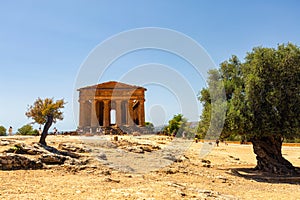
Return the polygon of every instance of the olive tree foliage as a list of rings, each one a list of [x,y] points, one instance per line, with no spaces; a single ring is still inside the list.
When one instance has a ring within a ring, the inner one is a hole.
[[[243,70],[245,85],[246,100],[249,112],[248,120],[250,123],[247,132],[253,135],[254,137],[258,135],[261,136],[278,135],[282,137],[292,137],[300,134],[300,52],[300,48],[292,44],[288,44],[286,45],[279,45],[277,49],[269,48],[255,48],[247,55]]]
[[[63,120],[63,112],[60,110],[64,108],[65,102],[63,99],[55,101],[54,100],[53,98],[46,98],[44,99],[38,98],[34,103],[33,105],[29,106],[27,112],[25,113],[27,117],[31,118],[35,121],[33,122],[40,124],[40,125],[45,124],[40,139],[39,143],[46,145],[46,141],[45,140],[48,133],[49,128],[51,127],[52,123],[56,123],[59,120]]]
[[[0,126],[0,136],[6,136],[6,128],[4,126]]]
[[[220,68],[210,73],[210,80],[212,80],[212,74],[218,74],[220,78],[224,83],[227,105],[226,117],[224,127],[222,131],[221,137],[225,138],[233,134],[239,134],[245,136],[248,140],[252,142],[254,151],[257,156],[257,169],[278,174],[295,174],[296,172],[292,164],[282,157],[281,149],[283,138],[295,137],[300,135],[300,50],[298,46],[289,43],[285,45],[280,45],[276,48],[271,48],[257,47],[247,54],[242,64],[235,55],[228,60],[220,64]],[[208,130],[211,116],[211,94],[209,91],[209,87],[202,90],[199,96],[199,100],[203,103],[204,108],[199,125],[198,131],[203,134]]]

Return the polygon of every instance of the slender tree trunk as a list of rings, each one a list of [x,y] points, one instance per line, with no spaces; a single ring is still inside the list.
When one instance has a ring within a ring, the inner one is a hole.
[[[257,161],[257,165],[255,169],[262,171],[280,175],[292,175],[297,174],[295,167],[287,160],[283,158],[281,150],[282,146],[282,138],[279,136],[273,135],[257,138],[252,138],[251,141],[253,145],[254,152],[257,156],[256,157]]]
[[[53,122],[53,117],[52,115],[48,115],[47,118],[47,120],[43,129],[43,131],[40,138],[39,143],[46,146],[47,145],[46,142],[46,138],[48,134],[48,131],[51,126]]]

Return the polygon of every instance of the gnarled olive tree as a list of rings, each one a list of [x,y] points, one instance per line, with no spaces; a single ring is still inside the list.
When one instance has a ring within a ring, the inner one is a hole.
[[[65,103],[63,99],[54,102],[53,98],[47,98],[43,99],[39,98],[34,102],[34,104],[30,106],[25,114],[26,114],[26,116],[33,119],[35,123],[41,124],[45,124],[39,141],[40,144],[46,145],[46,139],[48,132],[48,131],[52,124],[57,122],[57,120],[63,120],[63,113],[60,109],[64,108]]]
[[[220,69],[213,72],[219,74],[220,78],[224,83],[228,107],[227,108],[225,124],[222,132],[221,137],[226,137],[232,134],[240,134],[245,136],[252,142],[257,161],[256,169],[269,172],[276,174],[296,174],[297,172],[292,164],[283,157],[281,150],[283,138],[300,137],[300,49],[296,45],[290,44],[286,45],[278,45],[277,49],[273,48],[269,48],[257,47],[247,54],[243,64],[234,56],[228,61],[221,63]],[[209,89],[202,89],[199,99],[204,106],[199,130],[205,130],[209,127],[210,109],[210,104]]]

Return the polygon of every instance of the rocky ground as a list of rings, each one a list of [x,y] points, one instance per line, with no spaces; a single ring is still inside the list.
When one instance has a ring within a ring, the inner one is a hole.
[[[300,199],[300,177],[273,177],[267,174],[262,174],[249,170],[255,166],[255,156],[250,145],[230,144],[226,145],[221,143],[219,147],[214,147],[214,143],[196,143],[186,140],[160,136],[117,136],[119,137],[103,136],[82,137],[76,136],[47,136],[48,147],[37,145],[38,137],[25,137],[15,136],[13,137],[0,137],[0,169],[0,199]],[[283,155],[296,166],[300,167],[300,146],[283,146]]]

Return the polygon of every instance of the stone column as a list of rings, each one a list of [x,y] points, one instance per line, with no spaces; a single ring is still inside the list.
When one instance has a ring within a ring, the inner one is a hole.
[[[106,127],[110,126],[110,104],[109,106],[110,101],[108,100],[103,100],[104,105],[103,114],[103,126]]]
[[[144,104],[144,100],[139,100],[138,111],[138,113],[139,125],[144,126],[145,126],[145,117]]]
[[[128,102],[127,101],[123,101],[121,102],[122,106],[122,118],[121,121],[122,119],[122,124],[128,124]]]
[[[123,101],[119,100],[117,100],[115,101],[116,105],[116,125],[122,125],[122,113],[121,102]]]
[[[134,125],[133,116],[134,115],[133,112],[133,102],[132,100],[128,100],[128,105],[127,114],[128,112],[127,118],[127,122],[129,126],[133,126]]]
[[[79,101],[79,123],[78,127],[80,128],[84,127],[85,118],[84,117],[84,107],[85,101]]]
[[[91,127],[98,127],[99,125],[96,109],[97,105],[96,107],[97,102],[96,100],[92,100],[91,105]]]
[[[90,126],[89,116],[88,116],[90,113],[88,107],[88,101],[85,101],[83,100],[78,102],[80,102],[79,122],[79,128],[84,128],[82,127]]]

